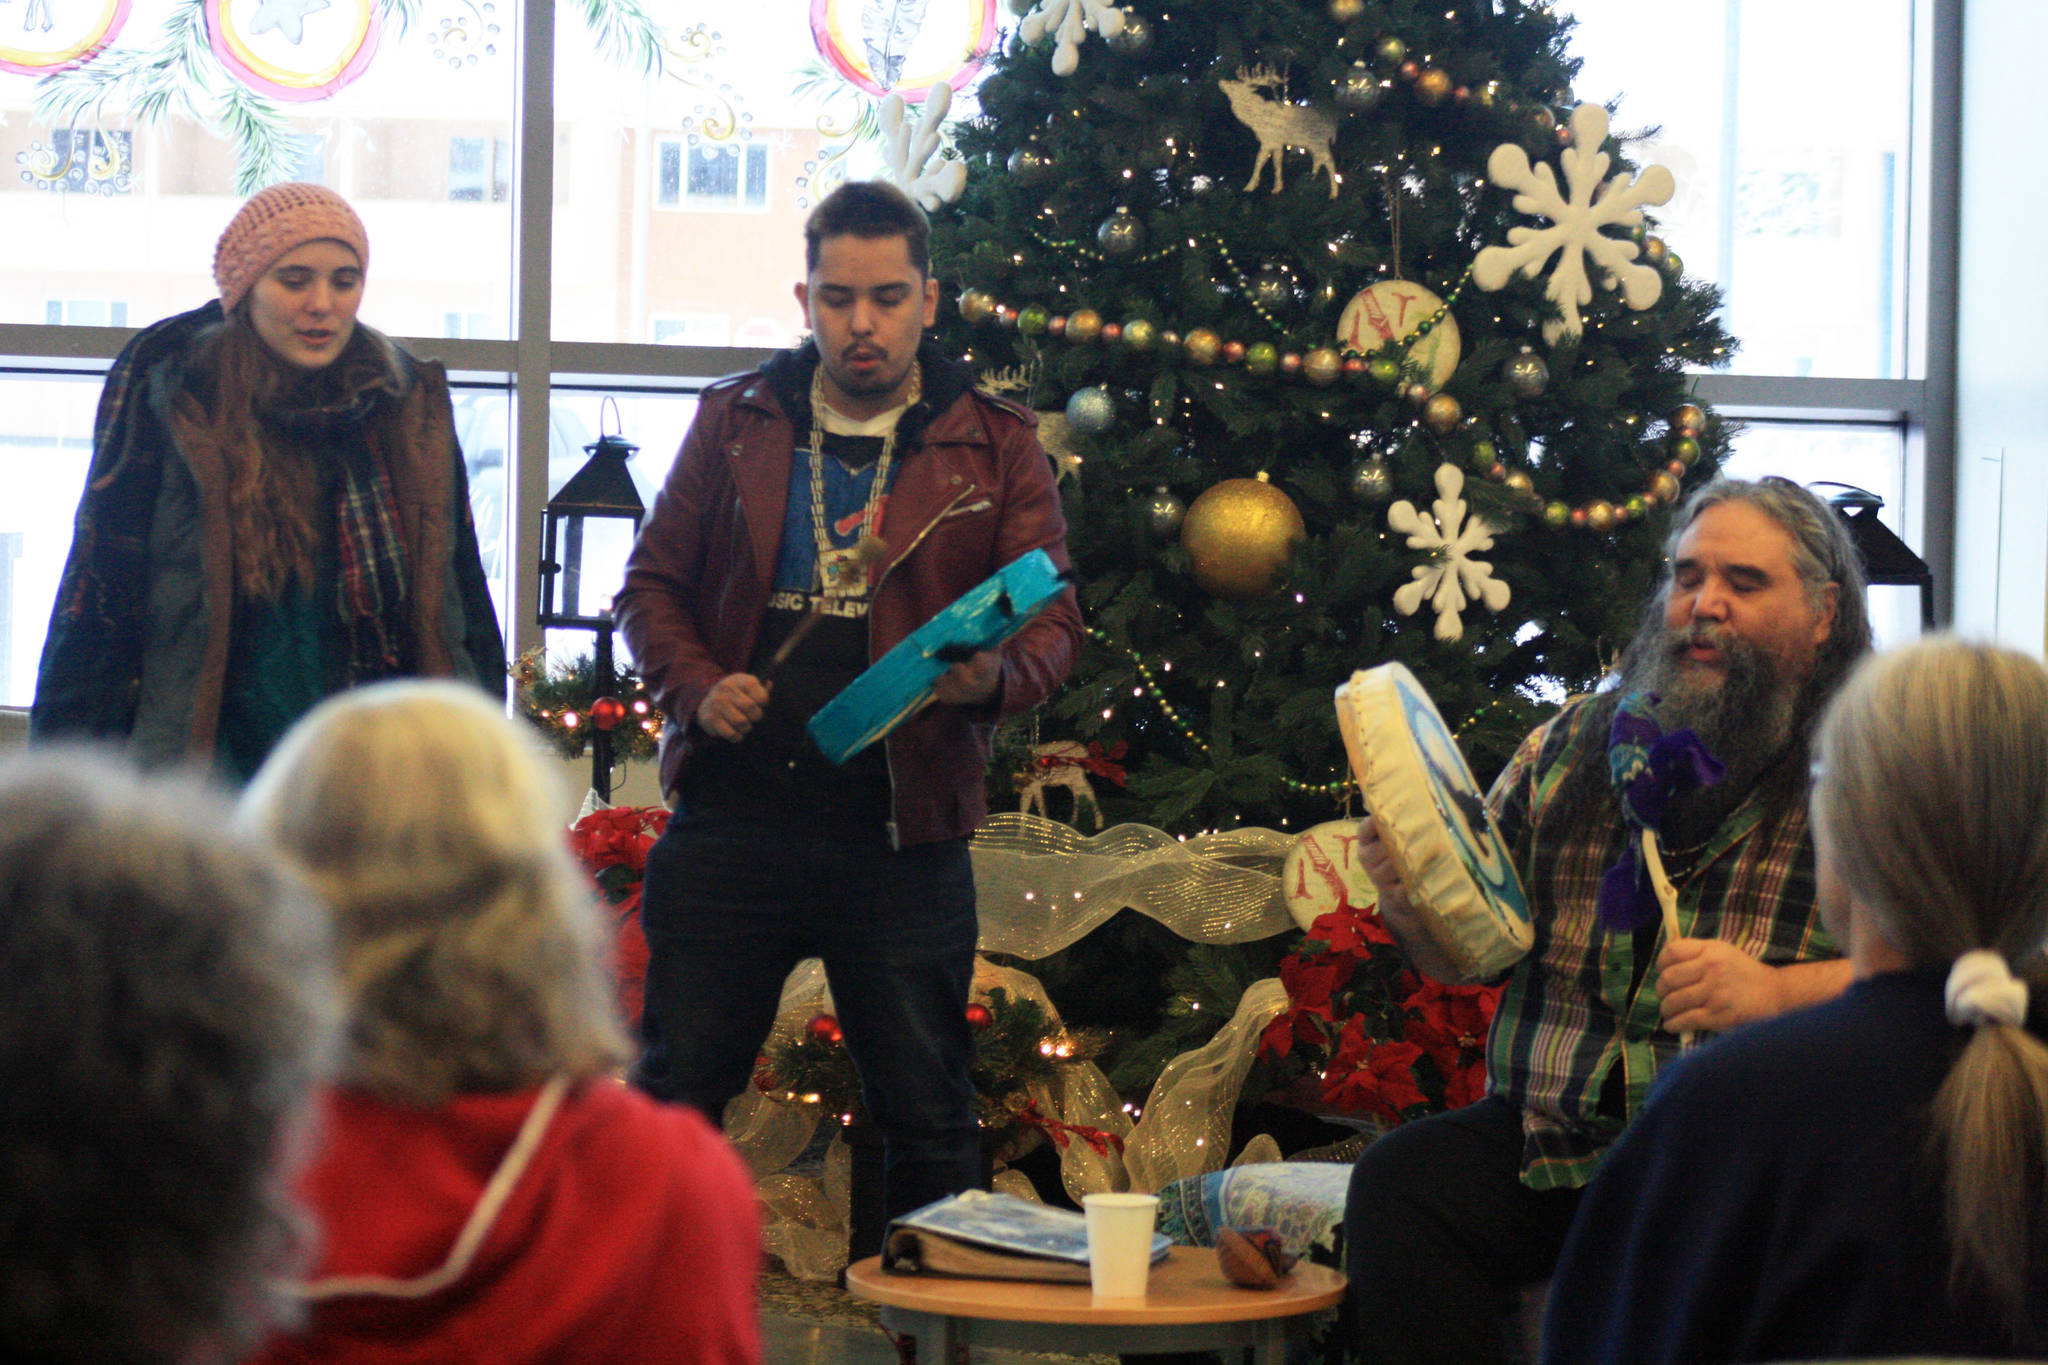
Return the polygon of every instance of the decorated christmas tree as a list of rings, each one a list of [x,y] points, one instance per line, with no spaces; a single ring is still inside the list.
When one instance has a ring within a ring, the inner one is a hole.
[[[1415,673],[1453,729],[1482,786],[1559,700],[1591,687],[1631,634],[1656,576],[1670,507],[1720,466],[1728,433],[1692,399],[1686,368],[1724,363],[1734,346],[1716,320],[1717,290],[1689,279],[1653,219],[1675,190],[1667,169],[1633,163],[1611,109],[1578,100],[1567,16],[1522,0],[1179,0],[1038,0],[979,89],[979,115],[953,127],[953,164],[932,156],[943,99],[917,122],[891,108],[892,171],[933,209],[935,271],[947,289],[939,335],[992,385],[1041,411],[1041,434],[1060,467],[1090,640],[1069,686],[1035,720],[1020,787],[1056,785],[1067,766],[1088,768],[1105,816],[1182,835],[1250,827],[1294,831],[1357,815],[1332,692],[1357,669],[1397,660]],[[1419,981],[1373,958],[1372,928],[1348,902],[1320,935],[1235,946],[1181,943],[1159,923],[1128,913],[1034,968],[1070,1020],[1116,1030],[1104,1066],[1131,1092],[1217,1030],[1253,979],[1282,975],[1290,1004],[1261,1049],[1274,1069],[1253,1083],[1322,1090],[1326,1107],[1393,1116],[1419,1079],[1427,1107],[1456,1102],[1472,1087],[1485,1010],[1478,1001],[1429,1002]],[[1373,1072],[1408,1074],[1356,1105],[1336,1092]],[[1386,1050],[1405,1047],[1433,1060],[1413,1068]]]
[[[935,271],[948,289],[940,335],[989,381],[1045,413],[1042,432],[1061,467],[1090,642],[1071,684],[1039,721],[1047,736],[1116,753],[1126,785],[1095,784],[1111,816],[1177,832],[1248,826],[1298,829],[1342,814],[1349,783],[1330,696],[1354,670],[1397,659],[1430,691],[1484,783],[1550,705],[1591,685],[1631,632],[1655,574],[1669,506],[1719,465],[1726,436],[1689,397],[1685,366],[1722,363],[1733,345],[1714,319],[1717,291],[1685,277],[1649,213],[1673,193],[1668,170],[1632,165],[1602,106],[1574,103],[1567,17],[1523,1],[1140,0],[1121,10],[1089,0],[1042,0],[980,87],[980,115],[955,131],[966,187],[933,215]]]

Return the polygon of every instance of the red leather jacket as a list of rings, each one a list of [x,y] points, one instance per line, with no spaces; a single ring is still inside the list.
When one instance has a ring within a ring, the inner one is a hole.
[[[782,532],[796,429],[766,376],[752,371],[711,385],[631,555],[613,612],[637,668],[667,720],[659,770],[664,791],[672,793],[695,745],[713,741],[693,724],[699,701],[720,678],[747,667],[767,605]],[[1062,569],[1069,568],[1065,524],[1051,466],[1033,432],[1033,413],[969,388],[929,419],[915,448],[900,460],[879,535],[890,548],[867,616],[871,662],[1007,562],[1034,549],[1044,549]],[[995,702],[981,708],[930,704],[885,738],[892,796],[892,839],[898,848],[968,835],[986,816],[984,774],[994,722],[1037,705],[1062,681],[1075,660],[1081,630],[1071,588],[1000,647],[1004,670]],[[926,346],[925,364],[951,365]]]

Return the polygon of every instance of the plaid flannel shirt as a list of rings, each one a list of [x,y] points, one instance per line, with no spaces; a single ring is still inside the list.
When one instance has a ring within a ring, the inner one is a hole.
[[[1627,1117],[1639,1110],[1658,1067],[1677,1053],[1678,1038],[1662,1028],[1654,960],[1664,943],[1662,931],[1612,934],[1602,929],[1594,909],[1599,883],[1630,835],[1618,815],[1589,827],[1561,829],[1546,821],[1575,761],[1588,743],[1607,744],[1581,703],[1569,706],[1525,740],[1487,798],[1523,879],[1534,921],[1535,943],[1529,955],[1513,969],[1488,1039],[1489,1091],[1522,1109],[1525,1140],[1522,1181],[1533,1189],[1576,1188],[1589,1181],[1624,1119],[1601,1110],[1601,1095],[1618,1067]],[[1839,956],[1817,917],[1813,853],[1803,801],[1770,817],[1753,798],[1728,816],[1676,883],[1681,934],[1727,941],[1765,962],[1780,964]],[[1649,958],[1638,974],[1637,952]]]

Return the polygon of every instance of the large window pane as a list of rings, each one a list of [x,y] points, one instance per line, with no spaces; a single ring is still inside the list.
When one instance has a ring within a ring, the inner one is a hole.
[[[1803,422],[1750,421],[1737,430],[1724,472],[1732,477],[1753,478],[1776,475],[1809,485],[1846,485],[1872,492],[1884,501],[1878,518],[1896,534],[1903,535],[1906,489],[1906,457],[1903,431],[1897,426]],[[1873,586],[1869,594],[1872,624],[1880,647],[1907,641],[1921,634],[1919,590],[1902,586]],[[1815,486],[1815,491],[1825,497],[1839,491],[1833,487]]]
[[[363,320],[393,334],[506,337],[510,318],[512,8],[501,0],[465,0],[402,25],[376,0],[336,0],[307,8],[224,2],[218,56],[202,35],[195,50],[166,40],[167,25],[193,22],[193,0],[135,0],[108,51],[74,69],[43,77],[0,69],[0,238],[0,322],[86,321],[94,306],[135,326],[200,304],[212,293],[213,244],[240,201],[237,162],[260,162],[270,179],[303,178],[324,182],[349,197],[366,223],[373,252]],[[103,104],[51,119],[37,113],[37,102],[88,91],[121,61],[161,53],[172,59],[116,86]],[[83,0],[28,11],[57,17],[47,35],[7,18],[5,45],[44,44],[54,59],[66,34],[102,6]],[[168,117],[140,121],[128,113],[136,98],[163,94]],[[237,117],[218,119],[223,91],[239,102]],[[339,86],[330,97],[308,98],[330,83]],[[195,122],[191,107],[217,121]]]
[[[61,570],[70,547],[72,518],[83,485],[90,456],[93,416],[100,388],[98,379],[0,377],[0,484],[7,492],[0,500],[0,705],[27,706],[33,698],[35,674]]]
[[[616,393],[556,387],[550,404],[548,490],[550,497],[588,460],[588,448],[603,433],[618,434],[640,448],[627,465],[645,505],[651,507],[697,408],[695,394]],[[502,613],[506,556],[503,523],[507,439],[510,427],[508,398],[504,387],[457,388],[453,397],[458,435],[462,443],[484,563]],[[631,538],[606,526],[590,530],[583,545],[581,607],[585,612],[604,605],[620,585]],[[590,651],[591,641],[587,631],[550,631],[546,646],[551,654],[565,660]],[[540,536],[539,520],[520,533]]]
[[[1661,232],[1694,275],[1721,283],[1726,292],[1725,322],[1742,345],[1732,368],[1738,373],[1880,378],[1902,375],[1911,93],[1911,0],[1803,0],[1796,4],[1738,0],[1565,0],[1579,23],[1571,48],[1585,60],[1573,93],[1579,100],[1620,100],[1616,131],[1658,129],[1657,135],[1630,147],[1634,160],[1667,164],[1677,179],[1676,197],[1658,213]]]
[[[553,283],[554,335],[563,340],[766,347],[789,345],[803,326],[791,289],[802,276],[802,223],[811,205],[843,178],[873,176],[882,168],[872,122],[882,91],[894,89],[916,106],[931,83],[978,69],[973,54],[992,37],[993,9],[985,0],[928,0],[907,55],[890,80],[870,69],[860,0],[716,10],[658,9],[659,30],[643,36],[662,54],[659,74],[643,74],[631,40],[594,41],[577,5],[563,4],[557,14],[557,202]]]

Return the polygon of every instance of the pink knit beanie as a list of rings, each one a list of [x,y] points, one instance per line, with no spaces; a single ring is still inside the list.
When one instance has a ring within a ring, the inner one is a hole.
[[[286,183],[271,186],[252,196],[237,213],[218,240],[213,270],[224,311],[232,312],[257,281],[280,258],[309,241],[332,238],[352,248],[365,271],[368,264],[367,234],[358,216],[339,194],[318,184]]]

